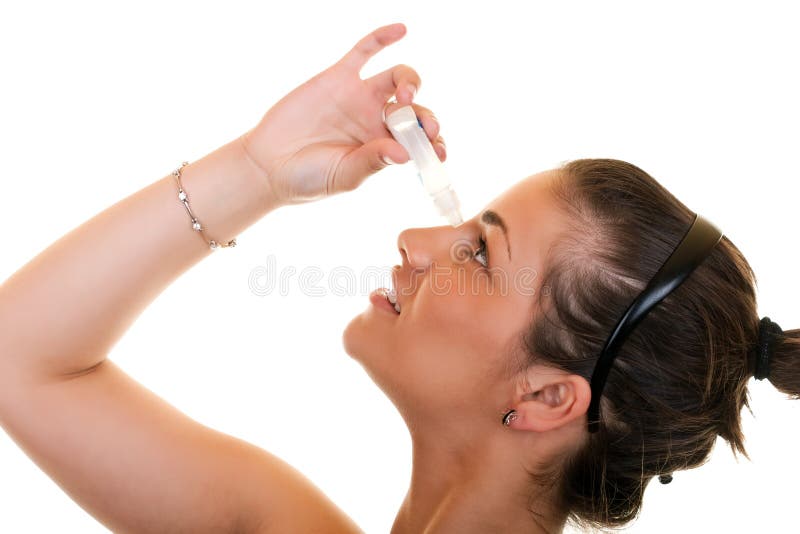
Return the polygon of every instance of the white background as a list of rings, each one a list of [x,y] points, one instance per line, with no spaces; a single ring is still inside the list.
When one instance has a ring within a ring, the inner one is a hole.
[[[60,236],[113,203],[167,174],[183,160],[195,160],[244,132],[281,96],[339,59],[361,36],[386,23],[405,22],[408,35],[373,59],[361,73],[364,78],[400,62],[416,68],[423,80],[416,101],[435,110],[448,146],[447,167],[469,218],[499,193],[526,176],[577,157],[613,157],[639,164],[692,209],[712,219],[745,254],[758,276],[760,309],[787,329],[799,326],[796,250],[799,193],[797,157],[800,85],[796,77],[800,36],[790,2],[696,2],[510,3],[358,2],[230,2],[207,5],[196,2],[4,2],[0,8],[0,281],[7,277]],[[387,533],[406,491],[410,472],[410,442],[403,422],[387,399],[341,347],[341,331],[350,319],[366,307],[369,286],[344,296],[315,296],[304,294],[293,276],[286,294],[255,295],[248,285],[249,274],[273,255],[278,269],[345,266],[355,272],[399,263],[396,236],[404,227],[440,225],[410,164],[382,170],[357,191],[312,204],[278,210],[240,235],[238,248],[218,251],[180,278],[150,305],[109,356],[139,381],[196,420],[252,442],[279,455],[306,474],[369,533]],[[668,487],[653,482],[647,490],[642,516],[629,532],[795,531],[800,407],[763,382],[751,382],[754,416],[742,413],[752,462],[735,460],[721,439],[709,464],[677,475]],[[66,496],[4,433],[0,433],[0,532],[108,532]]]

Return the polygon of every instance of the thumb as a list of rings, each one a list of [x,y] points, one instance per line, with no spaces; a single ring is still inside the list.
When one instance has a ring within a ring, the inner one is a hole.
[[[366,178],[393,163],[399,164],[407,162],[410,158],[405,148],[394,139],[382,138],[370,141],[347,154],[341,161],[337,170],[337,174],[334,178],[334,192],[350,191],[358,187]],[[391,163],[387,161],[383,158],[391,159]]]

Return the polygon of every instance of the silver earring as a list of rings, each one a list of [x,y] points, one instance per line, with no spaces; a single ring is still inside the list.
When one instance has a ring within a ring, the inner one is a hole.
[[[515,420],[518,416],[515,409],[511,409],[503,416],[502,421],[503,425],[508,426],[510,426],[511,422]]]

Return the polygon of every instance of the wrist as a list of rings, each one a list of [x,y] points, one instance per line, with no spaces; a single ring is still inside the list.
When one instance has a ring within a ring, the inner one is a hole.
[[[237,140],[242,153],[242,157],[246,162],[255,178],[263,183],[265,191],[265,201],[270,210],[276,209],[284,205],[277,194],[271,180],[271,173],[263,163],[261,163],[254,158],[249,138],[250,130],[240,136]]]

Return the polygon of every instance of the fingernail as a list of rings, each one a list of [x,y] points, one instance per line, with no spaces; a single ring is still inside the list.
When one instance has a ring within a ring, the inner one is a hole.
[[[412,99],[416,96],[417,88],[415,85],[409,83],[408,88],[411,93],[411,97]]]
[[[388,155],[383,155],[382,158],[384,162],[388,165],[396,164],[396,162],[391,159]]]
[[[447,152],[444,144],[440,142],[437,142],[436,144],[441,147],[443,158],[445,157]]]

